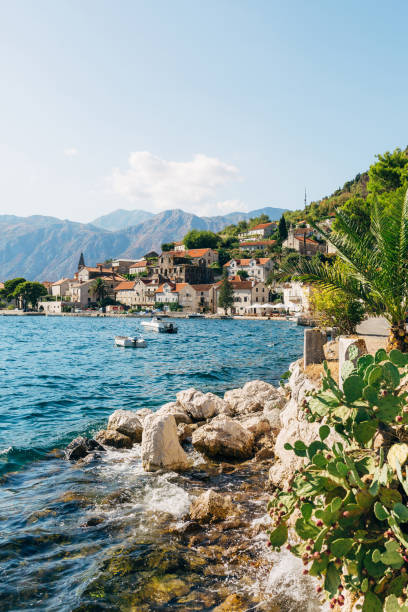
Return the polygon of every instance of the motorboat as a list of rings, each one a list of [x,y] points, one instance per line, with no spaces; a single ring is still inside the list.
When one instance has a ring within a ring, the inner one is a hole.
[[[115,336],[115,344],[118,346],[134,348],[143,348],[147,346],[146,340],[140,336],[130,337],[132,336]]]
[[[188,316],[189,319],[196,318],[204,318],[204,314],[200,313],[190,313]]]
[[[149,321],[142,321],[141,324],[145,329],[162,333],[177,333],[178,327],[174,323],[170,322],[165,322],[159,317],[154,317]]]

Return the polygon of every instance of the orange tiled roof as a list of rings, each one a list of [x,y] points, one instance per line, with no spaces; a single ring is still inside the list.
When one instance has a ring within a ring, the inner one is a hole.
[[[249,231],[261,229],[264,229],[272,225],[276,225],[277,224],[273,222],[269,222],[267,223],[263,223],[259,224],[252,228],[247,231]]]
[[[143,261],[133,263],[130,267],[129,269],[132,268],[146,267],[147,265],[147,261],[145,260],[141,260]]]
[[[315,245],[318,245],[319,243],[317,241],[310,238],[304,238],[303,236],[295,235],[295,238],[299,241],[303,242],[304,241],[307,243]]]
[[[184,252],[187,254],[187,255],[193,258],[197,258],[202,257],[212,249],[209,248],[203,248],[199,249],[190,249]]]
[[[130,290],[134,288],[135,282],[136,281],[124,281],[120,283],[119,283],[115,289],[115,291]]]

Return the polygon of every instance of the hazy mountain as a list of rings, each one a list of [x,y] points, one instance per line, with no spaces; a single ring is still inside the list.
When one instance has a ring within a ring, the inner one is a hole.
[[[131,211],[122,209],[119,209],[108,214],[102,216],[92,221],[91,224],[99,228],[111,231],[117,231],[138,225],[156,216],[161,216],[146,211],[140,210],[135,210]],[[248,212],[234,212],[224,215],[209,217],[200,217],[206,220],[210,224],[214,223],[217,228],[221,224],[220,230],[224,226],[229,224],[236,223],[241,220],[247,220],[251,218],[259,216],[261,214],[267,214],[271,220],[278,220],[286,209],[268,207]],[[199,217],[194,215],[197,220]]]
[[[122,209],[118,209],[110,213],[99,217],[91,222],[91,224],[99,228],[111,231],[115,231],[125,229],[132,226],[138,225],[154,216],[153,213],[141,210],[136,210],[130,211]]]
[[[159,250],[162,243],[180,239],[191,229],[207,229],[215,232],[238,220],[256,216],[263,212],[276,219],[280,217],[282,209],[265,208],[248,213],[231,213],[225,216],[201,217],[179,210],[169,210],[153,216],[142,223],[116,231],[98,228],[93,224],[83,224],[44,216],[18,217],[11,215],[0,215],[1,238],[0,245],[0,280],[22,276],[32,280],[56,280],[65,276],[71,277],[76,270],[80,252],[84,253],[86,264],[91,265],[113,257],[140,257],[150,250]]]

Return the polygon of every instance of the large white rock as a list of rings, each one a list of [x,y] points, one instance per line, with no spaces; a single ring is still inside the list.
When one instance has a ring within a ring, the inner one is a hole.
[[[286,489],[289,485],[289,481],[305,463],[305,459],[301,457],[297,457],[292,450],[285,450],[284,446],[287,442],[293,446],[297,440],[301,440],[307,445],[316,440],[320,440],[319,433],[321,423],[309,423],[306,419],[306,415],[295,400],[291,399],[284,410],[280,412],[281,429],[276,439],[274,451],[277,460],[270,469],[269,476],[270,481],[276,486]],[[329,447],[336,441],[341,441],[341,439],[333,430],[325,442]]]
[[[252,397],[246,394],[241,388],[238,388],[227,391],[224,395],[224,399],[229,407],[232,414],[247,414],[260,411],[262,410],[262,404],[256,397]]]
[[[144,421],[145,420],[147,416],[149,416],[154,413],[153,412],[151,409],[147,408],[136,410],[135,413],[143,425]]]
[[[245,415],[239,418],[239,422],[245,429],[253,434],[257,437],[263,434],[269,434],[271,431],[271,426],[268,418],[262,413],[257,413],[250,415]]]
[[[158,410],[156,414],[172,414],[176,420],[176,424],[184,423],[191,424],[192,420],[188,414],[183,406],[178,402],[169,402],[164,405]]]
[[[243,388],[233,389],[225,393],[224,398],[231,410],[235,414],[247,414],[260,411],[267,406],[270,409],[276,405],[281,407],[285,404],[284,392],[270,384],[260,380],[253,380],[245,384]]]
[[[189,465],[187,456],[179,442],[176,422],[174,416],[170,414],[160,414],[156,413],[146,418],[144,425],[141,450],[143,467],[146,471],[155,471],[162,468],[172,470],[180,470],[187,469]]]
[[[205,394],[193,388],[192,388],[177,393],[177,401],[192,418],[199,421],[207,419],[219,414],[222,414],[228,412],[228,406],[224,400],[212,393],[207,393]]]
[[[249,458],[252,454],[254,439],[254,435],[240,424],[229,417],[225,415],[219,415],[209,423],[199,428],[193,432],[192,441],[194,447],[201,452],[212,457],[222,457],[240,459],[244,459]]]
[[[143,425],[136,413],[128,410],[119,409],[110,415],[107,428],[108,431],[115,431],[129,437],[134,442],[140,442],[142,438]]]

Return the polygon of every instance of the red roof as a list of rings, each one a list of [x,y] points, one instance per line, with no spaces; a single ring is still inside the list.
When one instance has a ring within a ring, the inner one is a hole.
[[[260,229],[264,229],[273,225],[275,225],[277,224],[273,222],[270,222],[266,223],[262,223],[257,225],[249,230],[248,231],[256,230]]]
[[[133,263],[134,264],[131,264],[129,269],[132,268],[146,267],[147,265],[147,261],[145,260],[142,261]]]
[[[127,290],[131,290],[134,288],[135,282],[136,281],[124,281],[120,283],[119,283],[115,289],[115,291]]]
[[[309,244],[318,245],[319,243],[315,240],[308,238],[304,238],[304,236],[295,235],[295,237],[298,241],[303,242],[305,242]]]

